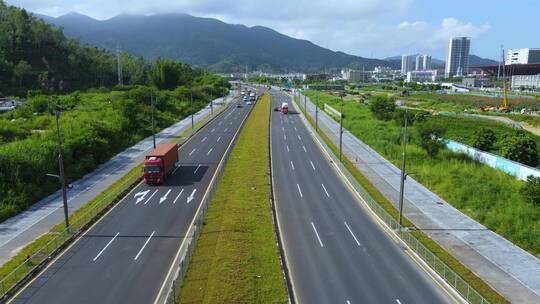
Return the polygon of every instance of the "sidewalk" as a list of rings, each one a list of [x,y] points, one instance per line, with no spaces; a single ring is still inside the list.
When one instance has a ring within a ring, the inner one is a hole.
[[[404,205],[404,215],[415,225],[477,275],[506,298],[513,303],[540,303],[540,260],[485,227],[462,213],[410,177],[405,182]],[[343,138],[343,153],[397,209],[399,198],[400,170],[377,153],[349,132],[344,129]],[[335,145],[339,147],[339,124],[328,116],[324,111],[319,111],[318,119],[319,127],[331,140]],[[308,114],[315,122],[315,105],[308,99],[307,106]]]
[[[46,233],[55,225],[64,220],[61,192],[58,191],[34,204],[26,211],[7,220],[0,224],[0,265],[4,264],[22,248],[40,236]],[[71,214],[96,196],[135,167],[142,162],[145,154],[152,149],[152,137],[148,137],[129,148],[118,154],[92,172],[72,183],[73,188],[68,191],[68,199],[69,213]],[[156,134],[156,144],[169,141],[191,127],[191,118],[190,116]],[[208,106],[194,114],[194,122],[199,121],[211,112]],[[231,102],[234,92],[231,92],[228,96],[214,100],[214,105]]]

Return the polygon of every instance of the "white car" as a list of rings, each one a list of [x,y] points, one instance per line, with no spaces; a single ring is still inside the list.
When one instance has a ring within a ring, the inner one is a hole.
[[[249,101],[248,100],[247,105],[252,105],[252,103],[253,102]]]

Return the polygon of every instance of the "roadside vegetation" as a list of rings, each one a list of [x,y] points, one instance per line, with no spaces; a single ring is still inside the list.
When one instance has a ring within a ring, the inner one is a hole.
[[[502,304],[509,303],[506,299],[499,294],[451,255],[444,249],[420,230],[411,230],[411,232],[418,240],[476,290],[491,303],[496,304]],[[371,196],[378,204],[396,220],[398,216],[398,211],[393,205],[347,158],[343,158],[343,163],[346,168],[353,176],[357,181]],[[325,143],[337,157],[339,154],[339,150],[327,136],[319,129],[319,134]],[[540,202],[540,181],[537,181],[538,186],[537,191],[530,194],[535,198]],[[414,225],[404,216],[403,221],[404,226],[414,228]],[[315,126],[314,120],[310,117],[306,116],[311,125]],[[328,96],[320,100],[327,100]],[[311,97],[313,95],[305,94]]]
[[[410,129],[411,138],[407,148],[408,157],[407,162],[408,172],[416,172],[414,178],[458,209],[495,232],[540,258],[540,208],[529,201],[519,191],[526,184],[513,177],[475,161],[462,154],[456,154],[443,148],[431,157],[421,145],[421,137],[417,130],[424,122],[413,123]],[[386,121],[376,119],[368,105],[355,102],[345,102],[343,111],[345,116],[344,126],[356,136],[398,167],[400,167],[403,129],[399,124],[392,120]],[[337,108],[339,102],[339,98],[325,94],[320,94],[319,101],[321,108],[325,102]],[[447,134],[453,127],[431,117],[424,117],[428,122],[446,130]],[[314,98],[317,92],[309,91],[305,94]]]
[[[271,212],[269,178],[269,149],[268,144],[270,97],[266,94],[256,104],[237,140],[205,219],[205,225],[200,235],[186,274],[179,299],[179,303],[287,303],[288,301],[283,273],[281,269]]]

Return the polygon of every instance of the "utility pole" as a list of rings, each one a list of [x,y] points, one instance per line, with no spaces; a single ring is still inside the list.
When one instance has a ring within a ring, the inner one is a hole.
[[[315,116],[316,128],[316,132],[318,132],[318,110],[319,112],[318,108],[319,98],[319,94],[317,91],[316,99],[316,103]]]
[[[122,63],[121,52],[119,43],[117,43],[116,53],[117,57],[117,71],[118,81],[118,85],[123,85],[123,68]]]
[[[66,228],[69,233],[70,231],[69,218],[68,210],[68,206],[66,186],[64,170],[63,157],[61,146],[61,141],[59,125],[60,111],[57,109],[55,112],[56,119],[57,135],[57,146],[58,154],[59,174],[58,178],[61,184],[63,200],[63,204]],[[49,175],[52,176],[54,175]]]
[[[191,86],[190,91],[190,102],[191,114],[192,112],[191,117],[192,132],[194,129],[194,114],[193,110],[194,112],[193,105],[193,93],[192,89],[193,89]]]
[[[211,101],[210,105],[211,109],[211,115],[213,116],[214,113],[213,108],[213,94],[212,87],[210,87],[210,93]]]
[[[303,96],[304,100],[304,108],[306,112],[306,115],[308,115],[307,112],[307,98],[304,94]]]
[[[404,127],[403,142],[402,161],[401,172],[400,189],[399,206],[398,229],[401,230],[402,220],[403,207],[404,195],[404,185],[406,177],[406,156],[407,134],[408,114],[407,109],[405,110]]]
[[[342,161],[342,146],[343,128],[343,94],[340,94],[340,135],[339,154],[339,159],[341,163]]]
[[[152,109],[151,113],[152,127],[153,147],[155,150],[156,146],[155,128],[155,109],[154,96],[152,91],[151,96],[151,105]]]

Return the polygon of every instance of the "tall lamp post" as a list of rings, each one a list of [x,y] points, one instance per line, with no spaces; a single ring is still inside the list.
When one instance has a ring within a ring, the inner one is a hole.
[[[60,111],[56,109],[55,114],[56,118],[57,138],[58,161],[59,171],[59,175],[51,174],[45,174],[48,176],[57,178],[60,181],[62,190],[63,204],[66,228],[69,233],[70,231],[69,217],[68,210],[67,191],[66,187],[65,176],[64,171],[63,156],[61,148],[61,141],[59,125]]]
[[[152,126],[153,147],[155,150],[156,146],[156,142],[155,127],[155,110],[154,95],[152,90],[151,97],[151,104],[152,110],[151,114]]]
[[[401,173],[400,186],[399,209],[398,226],[399,230],[401,230],[402,220],[403,206],[404,196],[404,183],[407,175],[406,172],[406,155],[407,135],[408,113],[405,109],[404,126],[403,143],[402,160]]]
[[[315,118],[316,128],[316,132],[318,132],[318,107],[319,99],[319,95],[317,92],[316,101]]]
[[[210,89],[210,94],[211,100],[209,101],[211,101],[210,105],[211,109],[211,115],[213,116],[214,111],[213,110],[213,91],[211,86]]]
[[[339,159],[341,163],[342,161],[342,146],[343,128],[343,95],[341,92],[340,97],[340,132],[339,155]]]
[[[192,128],[191,126],[192,132],[194,128],[194,121],[193,98],[193,93],[192,89],[193,89],[191,86],[190,91],[190,100],[191,116],[191,124]]]

